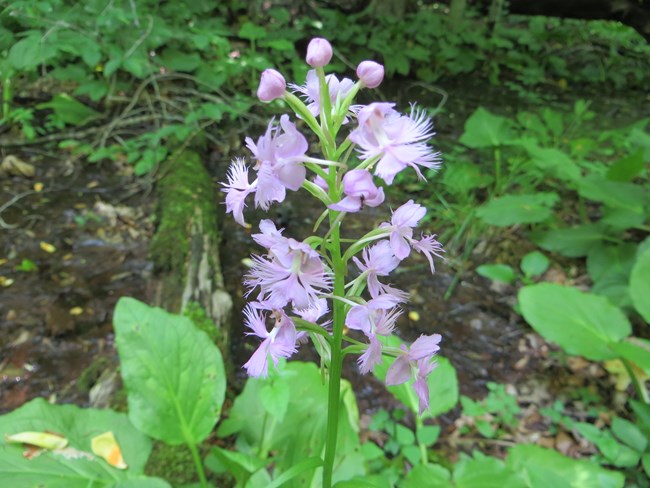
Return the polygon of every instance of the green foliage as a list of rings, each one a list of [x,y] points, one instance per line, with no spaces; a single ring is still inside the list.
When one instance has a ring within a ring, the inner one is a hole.
[[[552,450],[530,445],[519,445],[510,450],[507,464],[517,471],[523,472],[527,480],[525,486],[532,488],[544,486],[574,486],[612,488],[621,488],[624,483],[624,477],[621,473],[605,470],[596,464],[586,460],[578,461],[564,456]]]
[[[631,326],[624,314],[606,299],[598,296],[581,292],[574,288],[547,283],[543,283],[522,288],[519,293],[519,300],[523,316],[532,327],[545,338],[560,345],[570,354],[580,355],[593,360],[602,360],[616,358],[617,354],[610,346],[631,334]]]
[[[53,487],[69,487],[106,486],[123,488],[129,486],[149,486],[157,488],[170,487],[167,483],[159,479],[146,478],[143,473],[145,464],[151,450],[151,441],[131,424],[126,415],[107,410],[83,409],[70,405],[52,405],[41,399],[36,399],[0,418],[0,479],[14,488],[31,487],[44,483]],[[28,431],[41,432],[49,431],[56,432],[69,440],[68,448],[60,450],[46,451],[30,460],[23,455],[24,447],[6,442],[5,435]],[[128,470],[120,470],[91,454],[91,438],[108,431],[112,431],[121,447],[123,457],[128,466]],[[137,485],[125,484],[129,479]]]
[[[274,462],[273,479],[277,479],[305,459],[320,455],[325,438],[326,418],[322,409],[327,400],[327,386],[323,384],[320,371],[314,364],[292,361],[272,372],[269,379],[250,379],[241,394],[236,398],[229,417],[222,422],[217,433],[222,437],[236,435],[237,455],[219,450],[215,451],[207,466],[220,473],[234,464],[239,466],[234,473],[240,484],[262,468],[256,457],[265,460],[265,465]],[[335,480],[342,480],[363,474],[363,459],[361,455],[358,436],[359,426],[359,415],[350,383],[342,382],[342,410],[340,419]],[[318,476],[313,466],[296,475],[286,486],[305,486]],[[272,459],[266,457],[271,452],[275,453]]]
[[[131,298],[121,298],[117,305],[114,320],[117,347],[122,363],[121,373],[128,393],[129,417],[138,428],[149,435],[173,445],[182,443],[197,444],[206,438],[218,420],[224,399],[226,382],[224,367],[220,352],[204,332],[197,330],[189,319],[170,314],[160,308],[152,308]]]
[[[650,324],[650,301],[648,297],[650,297],[650,247],[648,247],[638,256],[630,275],[630,292],[633,304],[637,311],[642,315],[646,322]]]
[[[517,224],[526,224],[543,222],[552,216],[552,209],[559,199],[558,195],[554,193],[539,192],[534,194],[520,195],[508,195],[491,201],[478,209],[477,214],[485,223],[496,226],[509,226]]]
[[[504,429],[511,431],[517,426],[517,416],[520,410],[515,396],[507,393],[504,385],[497,384],[493,382],[488,382],[487,385],[489,392],[487,397],[481,401],[475,401],[465,396],[461,396],[460,400],[463,410],[463,415],[474,418],[474,424],[479,433],[485,437],[489,438],[493,438],[503,433]]]

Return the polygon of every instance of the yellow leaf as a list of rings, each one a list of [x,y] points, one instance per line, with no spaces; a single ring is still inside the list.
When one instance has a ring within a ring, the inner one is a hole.
[[[83,314],[83,308],[81,307],[74,307],[69,310],[69,314],[75,316],[77,316]]]
[[[125,469],[128,467],[122,456],[121,450],[112,432],[108,431],[91,439],[91,448],[93,453],[101,457],[111,465],[119,469]]]
[[[0,276],[0,286],[4,287],[8,287],[12,285],[14,282],[14,280],[10,278],[8,278],[4,276]]]
[[[44,184],[40,182],[36,182],[33,187],[35,192],[40,192],[43,190],[44,186]]]
[[[27,444],[50,450],[61,449],[67,446],[68,440],[60,435],[42,432],[34,432],[28,431],[10,435],[4,435],[7,442]]]
[[[47,243],[48,242],[41,241],[40,244],[40,248],[44,251],[48,253],[53,253],[56,251],[56,247],[51,244]]]

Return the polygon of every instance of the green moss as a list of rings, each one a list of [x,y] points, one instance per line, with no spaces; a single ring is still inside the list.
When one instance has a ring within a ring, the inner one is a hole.
[[[158,269],[180,273],[184,272],[190,244],[188,237],[191,224],[198,214],[202,220],[203,231],[209,235],[212,242],[218,242],[216,199],[212,181],[198,154],[192,151],[187,150],[174,154],[163,164],[162,171],[163,177],[158,185],[159,204],[158,211],[158,229],[152,240],[150,251],[154,263]]]
[[[190,319],[198,329],[204,331],[214,343],[219,343],[221,338],[219,331],[212,320],[207,314],[204,308],[199,304],[195,302],[189,302],[186,306],[182,313],[186,317]]]
[[[186,445],[170,446],[158,441],[154,441],[153,449],[145,468],[145,473],[150,476],[160,477],[166,480],[173,486],[179,486],[193,482],[196,478],[196,473],[195,466],[190,451]]]

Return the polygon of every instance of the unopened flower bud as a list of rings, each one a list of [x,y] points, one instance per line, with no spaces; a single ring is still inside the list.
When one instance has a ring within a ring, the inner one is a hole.
[[[257,96],[261,101],[268,102],[281,97],[284,95],[286,88],[286,82],[281,73],[273,69],[266,69],[262,74],[257,92]]]
[[[368,88],[375,88],[380,85],[384,77],[384,66],[373,61],[366,60],[361,62],[358,66],[356,72],[361,82]]]
[[[306,61],[310,66],[315,68],[327,65],[331,60],[333,53],[331,44],[326,39],[320,38],[315,38],[310,41],[307,50]]]

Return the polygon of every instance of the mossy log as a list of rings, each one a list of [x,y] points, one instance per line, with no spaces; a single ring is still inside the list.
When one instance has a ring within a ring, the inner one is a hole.
[[[227,345],[229,324],[232,302],[230,295],[225,291],[219,256],[219,234],[215,192],[212,180],[196,152],[186,150],[173,154],[161,167],[162,177],[157,186],[158,205],[157,216],[157,230],[153,238],[150,251],[158,278],[155,293],[155,300],[157,305],[176,313],[185,312],[221,346]],[[199,315],[204,315],[208,320],[195,320]],[[206,314],[197,314],[198,305]]]

